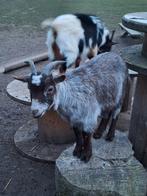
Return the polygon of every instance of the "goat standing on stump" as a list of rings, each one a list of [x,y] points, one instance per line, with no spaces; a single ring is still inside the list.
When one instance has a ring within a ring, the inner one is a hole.
[[[111,37],[109,31],[104,24],[97,16],[82,14],[66,14],[64,15],[58,16],[58,17],[51,21],[50,19],[46,20],[42,23],[42,27],[49,27],[49,29],[46,43],[48,48],[48,54],[49,58],[51,61],[58,60],[66,60],[66,65],[65,69],[74,65],[75,67],[79,66],[80,62],[84,62],[87,58],[89,59],[95,56],[100,53],[105,52],[109,52],[114,42],[112,42],[114,31],[113,31]]]
[[[28,86],[30,90],[31,98],[32,101],[31,108],[33,114],[36,118],[40,117],[48,110],[52,108],[58,112],[60,116],[67,120],[73,128],[76,138],[76,145],[72,155],[76,156],[85,162],[89,161],[92,154],[91,139],[91,135],[95,130],[94,138],[100,138],[102,134],[105,129],[109,119],[112,118],[112,120],[106,139],[111,141],[114,137],[115,131],[115,127],[118,116],[119,115],[125,94],[126,84],[127,86],[128,72],[126,66],[121,57],[114,53],[108,52],[110,53],[104,53],[97,56],[75,69],[67,69],[65,74],[53,76],[52,71],[59,68],[63,62],[53,62],[46,66],[42,72],[38,74],[32,62],[32,75],[24,77],[16,78],[25,82],[28,82]],[[98,117],[102,119],[98,127]]]

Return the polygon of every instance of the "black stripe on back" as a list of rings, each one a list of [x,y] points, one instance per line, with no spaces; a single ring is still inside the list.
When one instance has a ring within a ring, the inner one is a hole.
[[[102,42],[102,38],[104,31],[101,27],[99,30],[97,41],[98,47],[100,46]]]
[[[80,38],[78,45],[79,50],[79,54],[81,54],[83,51],[84,45],[84,41],[81,39]]]
[[[81,14],[74,14],[81,22],[82,28],[83,26],[84,32],[86,45],[88,48],[89,44],[89,39],[92,38],[92,46],[93,48],[96,44],[97,40],[97,26],[92,20],[90,16],[91,15]]]

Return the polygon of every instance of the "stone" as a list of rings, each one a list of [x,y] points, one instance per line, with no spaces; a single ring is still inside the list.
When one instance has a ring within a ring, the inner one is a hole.
[[[92,140],[93,153],[92,157],[88,163],[84,163],[77,158],[72,155],[72,153],[74,146],[71,147],[62,152],[62,153],[56,161],[55,181],[56,183],[56,195],[59,196],[145,196],[147,192],[147,175],[146,171],[141,164],[133,155],[132,147],[129,141],[126,133],[116,131],[116,135],[113,141],[109,142],[102,138],[98,140]]]

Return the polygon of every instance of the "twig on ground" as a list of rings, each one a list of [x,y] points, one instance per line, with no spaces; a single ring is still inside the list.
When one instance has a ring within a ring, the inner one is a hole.
[[[11,183],[12,179],[11,177],[5,186],[2,192],[5,192],[10,183]]]

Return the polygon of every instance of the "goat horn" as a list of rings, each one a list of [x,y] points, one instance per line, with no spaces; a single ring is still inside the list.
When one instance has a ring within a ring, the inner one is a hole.
[[[24,63],[29,64],[31,68],[31,73],[37,75],[37,71],[34,63],[33,60],[27,60],[29,61],[25,61]]]
[[[110,40],[112,41],[115,33],[115,30],[113,30],[111,36]]]
[[[53,70],[58,69],[58,66],[61,64],[66,63],[66,61],[54,61],[50,63],[45,66],[42,72],[43,74],[48,75],[50,71],[51,72]]]
[[[17,80],[24,82],[28,82],[30,78],[31,77],[27,75],[25,76],[13,76],[14,79]]]

